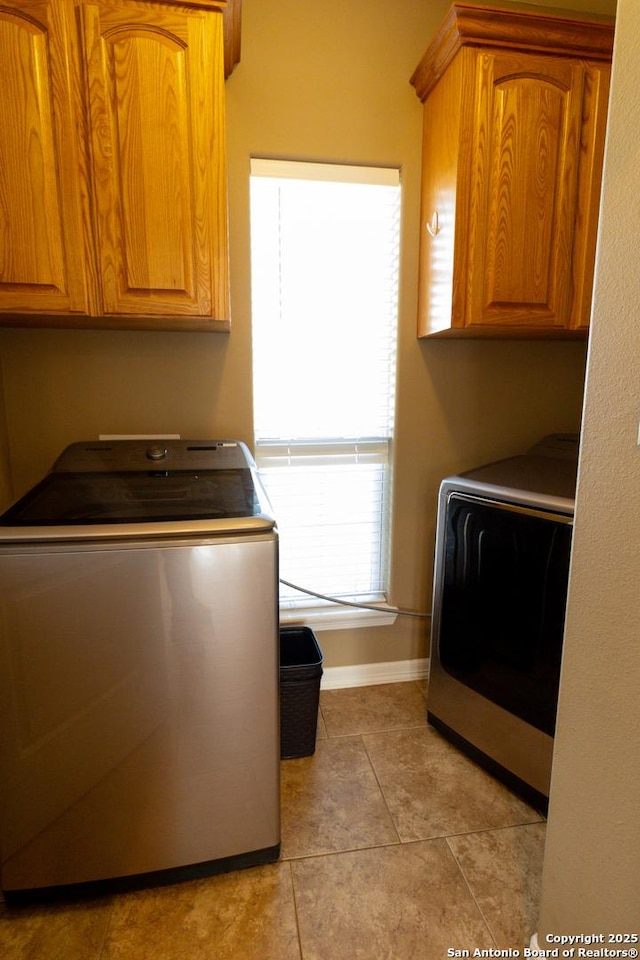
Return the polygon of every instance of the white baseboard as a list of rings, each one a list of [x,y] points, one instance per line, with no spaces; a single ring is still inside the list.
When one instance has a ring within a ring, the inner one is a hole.
[[[382,684],[424,679],[428,676],[429,662],[427,658],[419,659],[354,665],[324,668],[321,684],[321,689],[334,689]]]

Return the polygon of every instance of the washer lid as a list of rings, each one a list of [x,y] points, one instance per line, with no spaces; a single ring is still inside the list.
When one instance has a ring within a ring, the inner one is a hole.
[[[74,539],[92,537],[137,536],[214,533],[272,529],[274,518],[256,474],[253,460],[243,444],[226,441],[183,441],[170,449],[136,441],[116,441],[108,444],[74,444],[63,453],[47,476],[0,517],[0,539]],[[127,525],[116,530],[113,525]]]

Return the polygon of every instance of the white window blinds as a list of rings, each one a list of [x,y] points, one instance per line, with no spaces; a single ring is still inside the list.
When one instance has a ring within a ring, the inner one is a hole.
[[[280,532],[282,577],[318,592],[338,597],[383,599],[386,591],[389,531],[390,452],[394,415],[400,191],[398,170],[259,160],[251,161],[252,297],[256,460],[275,511]],[[284,589],[280,599],[288,604],[308,602],[308,598]]]

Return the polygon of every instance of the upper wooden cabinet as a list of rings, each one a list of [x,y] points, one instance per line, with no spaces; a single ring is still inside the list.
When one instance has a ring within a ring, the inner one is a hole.
[[[527,10],[456,1],[411,79],[424,105],[422,221],[418,336],[452,337],[584,338],[589,324],[613,31],[610,20],[575,19],[576,15]]]
[[[238,58],[237,11],[222,0],[147,3],[136,0],[7,0],[0,8],[0,323],[10,324],[147,329],[228,330],[229,301],[224,109],[225,49],[227,73]]]

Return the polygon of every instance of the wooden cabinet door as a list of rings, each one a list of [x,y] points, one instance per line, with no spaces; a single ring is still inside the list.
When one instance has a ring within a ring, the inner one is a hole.
[[[524,54],[481,53],[477,62],[474,142],[472,160],[467,287],[465,326],[505,325],[533,330],[570,327],[573,290],[572,263],[578,196],[585,66],[581,61]]]
[[[82,32],[88,85],[96,241],[102,288],[102,311],[105,316],[136,315],[171,318],[174,330],[180,327],[179,318],[202,317],[220,321],[228,320],[227,236],[224,131],[223,17],[217,13],[123,0],[82,4]],[[151,321],[148,326],[162,326],[161,322]]]
[[[43,0],[28,3],[5,0],[0,7],[0,312],[21,314],[88,313],[91,308],[90,234],[83,215],[83,194],[86,201],[86,165],[77,128],[82,118],[73,99],[77,94],[77,45],[73,41],[73,9],[65,3]]]

